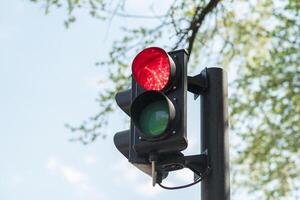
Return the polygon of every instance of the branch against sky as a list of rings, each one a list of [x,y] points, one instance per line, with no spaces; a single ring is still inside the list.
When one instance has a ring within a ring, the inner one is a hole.
[[[164,13],[149,15],[141,15],[134,13],[128,13],[125,0],[70,0],[66,1],[60,0],[31,0],[45,6],[46,14],[54,7],[62,8],[67,10],[66,28],[76,20],[76,10],[83,9],[89,12],[91,16],[108,21],[112,21],[114,17],[129,18],[133,20],[155,20],[154,26],[143,25],[131,28],[123,27],[121,37],[114,42],[108,54],[110,59],[100,61],[96,64],[107,70],[107,81],[113,86],[102,91],[97,99],[100,111],[86,122],[77,127],[67,126],[73,131],[77,133],[75,140],[79,140],[86,144],[93,141],[99,136],[103,136],[103,128],[108,123],[107,118],[116,108],[114,101],[114,94],[130,87],[130,58],[143,48],[157,44],[168,50],[186,48],[190,51],[189,68],[197,71],[201,67],[219,65],[230,71],[231,76],[235,71],[230,87],[230,103],[231,131],[233,147],[234,172],[233,181],[247,188],[253,194],[248,199],[285,199],[289,197],[293,198],[300,187],[299,167],[300,143],[300,51],[300,2],[296,0],[283,1],[275,0],[258,0],[250,1],[242,0],[232,1],[206,0],[202,1],[186,0],[175,0],[171,2],[168,10]]]
[[[123,17],[137,19],[152,19],[157,21],[155,27],[135,27],[133,28],[121,27],[124,34],[120,39],[114,42],[110,51],[108,60],[101,60],[95,64],[107,69],[108,76],[106,80],[115,86],[112,88],[107,88],[98,95],[100,96],[96,99],[99,104],[100,110],[95,116],[91,117],[80,125],[76,127],[67,124],[66,126],[73,132],[80,132],[77,137],[71,139],[78,140],[85,144],[94,141],[100,134],[104,138],[103,129],[107,124],[108,114],[114,112],[116,107],[113,101],[115,93],[129,88],[129,80],[131,76],[129,69],[130,69],[128,59],[132,57],[138,51],[159,41],[167,49],[182,48],[186,48],[192,51],[194,45],[196,40],[196,36],[200,28],[204,23],[207,16],[211,15],[220,1],[216,0],[196,2],[192,0],[180,1],[175,0],[170,4],[170,8],[164,13],[157,15],[143,15],[126,13],[126,1],[122,0],[107,1],[93,0],[86,1],[70,0],[65,3],[65,1],[55,0],[31,0],[40,3],[44,6],[47,15],[55,7],[67,10],[68,15],[65,21],[66,27],[69,27],[72,23],[76,21],[76,9],[83,9],[91,14],[91,16],[104,20],[110,21],[115,17]],[[166,39],[173,42],[166,44]],[[203,31],[209,32],[210,27]],[[170,35],[167,33],[173,33]]]

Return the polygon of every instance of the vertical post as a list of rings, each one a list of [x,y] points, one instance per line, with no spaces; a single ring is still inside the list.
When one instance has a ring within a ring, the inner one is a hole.
[[[227,73],[221,68],[207,68],[207,79],[208,87],[206,92],[201,97],[201,151],[208,150],[209,162],[211,169],[210,174],[202,181],[201,188],[201,200],[230,200],[230,188],[229,165],[229,153],[228,120],[227,83]]]

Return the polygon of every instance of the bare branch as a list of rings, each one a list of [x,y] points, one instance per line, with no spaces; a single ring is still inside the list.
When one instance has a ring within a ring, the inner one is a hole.
[[[220,1],[221,0],[211,0],[203,9],[194,19],[191,23],[189,30],[192,30],[192,34],[191,35],[188,39],[188,49],[187,49],[189,53],[189,58],[192,52],[193,47],[196,36],[204,20],[207,15],[208,14],[217,6]],[[197,12],[196,13],[197,15]]]

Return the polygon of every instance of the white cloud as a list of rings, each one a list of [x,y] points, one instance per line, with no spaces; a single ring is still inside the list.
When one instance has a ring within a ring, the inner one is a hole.
[[[97,163],[97,157],[93,155],[87,155],[83,158],[83,162],[87,165],[93,165]]]
[[[134,183],[138,182],[138,173],[143,173],[134,167],[134,166],[124,159],[123,159],[116,163],[112,169],[118,176],[114,177],[114,182],[118,184],[124,182]]]
[[[58,168],[58,162],[56,158],[50,158],[47,160],[46,167],[46,168],[54,171],[55,170]]]
[[[24,177],[19,175],[12,175],[9,180],[9,184],[11,184],[13,186],[18,186],[20,184],[24,183]]]
[[[65,164],[61,161],[56,158],[49,158],[46,163],[46,169],[55,172],[63,177],[66,182],[74,186],[78,192],[82,195],[86,195],[88,199],[95,200],[100,200],[106,199],[103,193],[99,192],[97,188],[92,185],[87,174],[81,171],[80,170]]]
[[[62,163],[62,162],[55,158],[49,158],[46,164],[46,168],[52,171],[58,172],[61,176],[62,175],[65,180],[69,183],[73,185],[78,186],[84,185],[88,180],[88,176],[79,170],[72,167],[66,165]]]
[[[70,183],[74,185],[82,185],[87,180],[87,176],[81,172],[73,168],[66,166],[62,166],[60,169],[61,172],[65,179]]]
[[[114,177],[114,181],[115,183],[123,186],[124,184],[125,183],[133,187],[130,187],[137,193],[144,196],[148,197],[152,197],[157,195],[163,191],[163,189],[162,189],[158,186],[153,187],[151,177],[147,175],[141,171],[124,159],[122,159],[113,166],[116,166],[112,168],[115,174],[118,174],[118,176]],[[145,178],[146,175],[146,180]]]

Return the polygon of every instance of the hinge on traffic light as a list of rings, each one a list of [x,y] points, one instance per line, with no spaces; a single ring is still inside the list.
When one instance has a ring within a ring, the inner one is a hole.
[[[207,73],[207,68],[205,68],[201,73],[197,75],[192,77],[190,76],[188,76],[188,91],[191,92],[196,95],[200,95],[204,93],[208,86]]]

